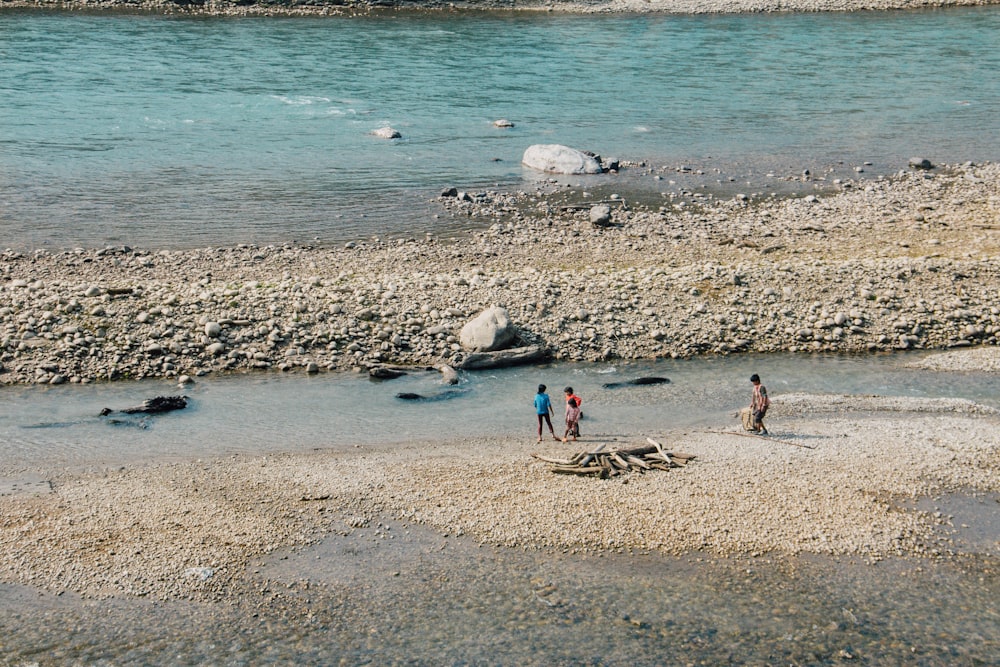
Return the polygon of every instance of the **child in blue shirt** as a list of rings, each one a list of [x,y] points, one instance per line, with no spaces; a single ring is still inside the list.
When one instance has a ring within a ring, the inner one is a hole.
[[[537,392],[534,401],[538,423],[538,442],[542,441],[542,432],[543,418],[554,440],[560,440],[555,435],[550,416],[554,413],[549,396],[545,392],[547,387],[543,384],[539,384]]]

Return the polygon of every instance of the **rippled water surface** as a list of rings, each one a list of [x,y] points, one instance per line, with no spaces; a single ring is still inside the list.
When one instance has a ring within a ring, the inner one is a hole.
[[[766,171],[795,174],[845,161],[844,171],[868,161],[867,173],[895,172],[914,154],[942,161],[997,159],[1000,143],[1000,10],[993,7],[927,12],[705,16],[398,15],[364,18],[240,19],[4,12],[0,17],[0,217],[6,245],[188,247],[240,242],[331,241],[386,234],[450,233],[456,224],[428,202],[445,186],[517,185],[538,175],[522,172],[520,156],[532,143],[563,143],[609,155],[671,165],[688,164],[738,175],[741,186],[764,191],[774,186]],[[377,140],[368,133],[388,124],[404,134],[400,141]],[[498,117],[516,122],[512,131],[492,127]]]
[[[995,665],[1000,646],[1000,579],[988,565],[892,560],[874,565],[826,558],[712,560],[698,557],[668,558],[642,554],[573,555],[498,550],[389,521],[333,538],[302,552],[255,563],[248,574],[244,598],[232,604],[152,603],[143,600],[83,601],[0,586],[0,625],[8,657],[47,664],[574,665],[844,665]]]

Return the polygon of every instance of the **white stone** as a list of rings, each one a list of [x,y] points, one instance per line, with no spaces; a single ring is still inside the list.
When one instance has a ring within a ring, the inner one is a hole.
[[[516,334],[508,313],[503,307],[494,306],[487,309],[463,327],[460,334],[461,347],[468,351],[485,352],[503,349],[513,341]]]
[[[522,164],[527,167],[547,173],[566,174],[597,174],[602,172],[602,168],[599,162],[595,158],[580,151],[563,145],[555,144],[537,144],[529,147],[524,153],[522,159]]]
[[[402,137],[401,133],[393,128],[388,126],[386,126],[372,131],[371,134],[374,136],[385,139],[397,139]]]

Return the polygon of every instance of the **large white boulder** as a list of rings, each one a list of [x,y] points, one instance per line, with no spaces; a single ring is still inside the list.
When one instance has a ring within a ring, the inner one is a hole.
[[[479,315],[464,326],[460,333],[460,343],[465,350],[473,352],[487,352],[501,350],[510,345],[516,339],[516,331],[506,310],[498,306],[494,306],[485,310]]]
[[[597,174],[603,171],[600,162],[596,158],[581,151],[560,144],[536,144],[528,147],[522,156],[522,165],[542,172],[562,174]]]

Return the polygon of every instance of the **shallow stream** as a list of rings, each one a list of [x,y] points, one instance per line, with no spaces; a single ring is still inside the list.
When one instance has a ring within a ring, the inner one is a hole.
[[[386,444],[441,439],[468,439],[474,447],[476,434],[524,434],[525,439],[534,437],[533,399],[538,383],[545,383],[556,407],[561,406],[563,388],[570,385],[583,400],[582,430],[588,434],[647,433],[718,424],[750,402],[750,374],[759,373],[772,396],[790,392],[965,398],[1000,408],[1000,378],[996,374],[927,372],[905,367],[907,361],[919,358],[919,353],[854,356],[799,354],[753,355],[628,363],[567,363],[460,374],[459,385],[445,386],[436,371],[417,371],[396,380],[376,381],[355,373],[290,374],[268,373],[197,378],[197,383],[182,388],[164,380],[82,385],[8,387],[0,388],[0,460],[5,467],[80,466],[148,461],[165,458],[346,448],[359,444]],[[154,396],[185,394],[191,398],[188,409],[160,415],[98,415],[104,407],[121,410]],[[663,377],[670,381],[660,385],[604,387],[642,377]],[[437,400],[405,401],[395,396],[406,391]]]

